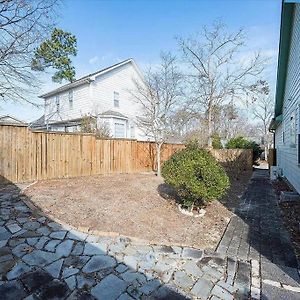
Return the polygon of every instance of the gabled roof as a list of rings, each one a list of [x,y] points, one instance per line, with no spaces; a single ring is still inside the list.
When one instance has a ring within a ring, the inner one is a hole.
[[[45,124],[45,115],[42,115],[41,117],[36,120],[34,120],[34,121],[30,123],[30,127],[32,128],[41,127],[39,126],[44,126]]]
[[[81,125],[85,117],[80,117],[78,118],[70,119],[66,120],[56,121],[51,121],[50,120],[49,125],[55,125],[70,126]],[[87,116],[88,118],[96,120],[96,117],[94,116]]]
[[[64,85],[40,96],[38,97],[42,98],[46,98],[67,90],[74,87],[87,83],[89,83],[95,80],[95,76],[96,77],[100,76],[115,69],[129,63],[132,63],[134,67],[142,78],[142,74],[138,67],[132,58],[130,58],[125,60],[111,66],[107,67],[103,69],[90,74],[82,77],[70,83]]]
[[[0,117],[0,123],[3,124],[14,124],[27,126],[27,123],[14,117],[10,115],[3,115],[1,116]]]
[[[110,110],[104,112],[100,114],[99,115],[99,116],[104,117],[116,117],[126,119],[128,119],[128,117],[127,117],[121,113],[116,111]]]

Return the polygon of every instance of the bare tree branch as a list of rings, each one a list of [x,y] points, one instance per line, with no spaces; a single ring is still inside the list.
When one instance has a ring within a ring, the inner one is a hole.
[[[138,121],[139,127],[143,129],[145,133],[153,138],[156,144],[157,156],[157,172],[160,176],[160,152],[161,146],[169,139],[171,132],[172,117],[177,110],[181,103],[183,95],[182,84],[182,76],[175,63],[176,62],[175,57],[168,53],[161,53],[161,61],[158,67],[154,69],[150,69],[146,72],[145,77],[143,82],[139,81],[135,81],[135,90],[131,91],[131,93],[138,104],[141,106],[143,113],[142,117]]]
[[[201,34],[195,38],[189,38],[187,39],[179,38],[179,44],[182,51],[184,60],[188,66],[189,70],[188,75],[191,94],[191,98],[195,101],[195,109],[202,112],[206,115],[207,121],[208,140],[207,143],[210,148],[212,144],[211,137],[213,133],[213,115],[215,107],[220,107],[225,103],[235,100],[246,99],[254,90],[250,88],[257,81],[264,68],[264,61],[259,53],[252,58],[243,61],[240,54],[241,50],[245,43],[244,33],[242,29],[234,33],[228,33],[224,24],[215,22],[210,29],[204,28]]]
[[[5,0],[0,2],[0,95],[3,101],[28,102],[35,105],[32,99],[41,83],[35,74],[31,69],[31,62],[35,49],[39,44],[48,34],[51,30],[54,24],[54,18],[55,10],[58,4],[59,0]]]

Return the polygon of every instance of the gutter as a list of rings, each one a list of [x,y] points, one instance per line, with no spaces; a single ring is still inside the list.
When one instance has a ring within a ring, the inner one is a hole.
[[[283,0],[282,9],[281,25],[280,34],[279,53],[278,60],[277,77],[276,90],[275,101],[276,99],[275,106],[275,118],[281,115],[283,107],[284,95],[286,84],[287,69],[291,43],[291,36],[293,21],[294,17],[295,3],[290,3]]]
[[[282,123],[283,119],[283,115],[282,114],[278,116],[274,118],[273,117],[269,126],[269,132],[274,133],[278,126]]]
[[[88,84],[95,80],[94,78],[90,77],[89,78],[85,78],[68,84],[61,87],[53,91],[51,91],[45,94],[38,96],[40,98],[47,98],[53,95],[55,95],[62,92],[67,90],[73,87],[76,87],[84,84]]]

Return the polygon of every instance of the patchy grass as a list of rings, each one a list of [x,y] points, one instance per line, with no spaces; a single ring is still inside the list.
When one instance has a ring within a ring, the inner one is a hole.
[[[249,179],[249,174],[238,181],[232,181],[232,185],[228,195],[223,200],[224,205],[218,201],[214,201],[206,207],[206,215],[202,218],[195,218],[184,215],[179,212],[175,202],[172,197],[172,189],[164,184],[162,179],[152,174],[116,174],[112,175],[103,175],[65,179],[41,181],[27,189],[25,193],[35,205],[45,212],[64,222],[76,227],[82,227],[105,232],[115,232],[124,235],[144,239],[156,243],[187,245],[202,248],[209,248],[214,249],[223,233],[232,213],[225,207],[227,199],[235,199],[234,203],[239,201],[239,195],[243,193],[244,188]]]

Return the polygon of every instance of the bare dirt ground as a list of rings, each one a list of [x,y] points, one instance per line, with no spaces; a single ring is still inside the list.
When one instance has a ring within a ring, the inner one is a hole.
[[[300,203],[296,202],[287,202],[285,203],[280,203],[280,206],[284,222],[286,227],[290,233],[291,238],[298,261],[300,261]],[[279,198],[279,196],[281,191],[292,191],[292,190],[285,181],[281,180],[278,180],[273,183],[273,186]]]
[[[174,200],[165,198],[164,192],[170,192],[161,179],[152,174],[125,174],[103,175],[65,179],[41,181],[29,187],[25,192],[32,202],[45,213],[52,215],[56,218],[75,227],[82,227],[105,232],[113,232],[150,241],[154,243],[188,245],[193,247],[214,249],[223,233],[232,213],[225,207],[238,204],[240,198],[251,175],[251,172],[245,172],[239,181],[233,180],[227,196],[222,199],[223,204],[218,201],[214,201],[206,207],[206,215],[200,219],[184,215],[179,212]]]

